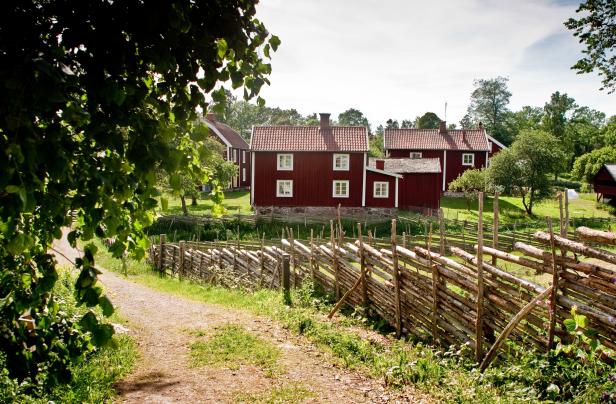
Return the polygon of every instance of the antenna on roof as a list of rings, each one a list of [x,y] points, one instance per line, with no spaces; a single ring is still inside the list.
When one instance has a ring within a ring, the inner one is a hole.
[[[445,102],[444,118],[445,123],[447,120],[447,102]]]

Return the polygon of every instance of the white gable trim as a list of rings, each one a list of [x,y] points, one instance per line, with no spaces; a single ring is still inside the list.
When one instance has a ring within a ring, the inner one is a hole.
[[[507,147],[503,144],[491,136],[486,134],[486,136],[488,139],[490,141],[494,143],[503,149],[507,149]],[[490,151],[491,153],[491,150]]]
[[[364,159],[363,157],[364,162],[363,167],[362,190],[362,207],[365,207],[366,203],[366,183],[366,177],[367,157],[367,153],[364,153]]]
[[[370,167],[366,167],[366,170],[369,171],[386,175],[391,176],[398,178],[402,178],[403,176],[399,174],[397,174],[382,170]]]
[[[213,130],[215,134],[219,137],[228,148],[231,148],[232,146],[231,144],[222,134],[216,127],[206,120],[205,121],[206,125],[212,130]]]

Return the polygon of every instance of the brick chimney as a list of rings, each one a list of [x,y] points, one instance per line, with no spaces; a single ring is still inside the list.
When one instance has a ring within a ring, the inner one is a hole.
[[[216,122],[216,115],[213,113],[207,113],[206,115],[206,119],[213,122]]]
[[[376,162],[376,169],[383,170],[384,170],[384,165],[385,161],[381,159],[377,159]]]
[[[320,128],[329,128],[330,124],[330,113],[321,113],[319,114],[320,118]]]
[[[479,130],[483,130],[484,128],[483,123],[480,121],[478,125],[479,126]]]
[[[439,127],[439,133],[443,134],[446,133],[447,133],[447,128],[446,123],[445,121],[441,121]]]

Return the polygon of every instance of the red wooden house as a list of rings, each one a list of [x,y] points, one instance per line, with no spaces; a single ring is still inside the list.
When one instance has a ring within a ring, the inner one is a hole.
[[[233,178],[229,188],[231,189],[246,188],[250,186],[251,180],[251,157],[248,143],[235,131],[229,126],[217,120],[214,114],[208,113],[203,121],[208,127],[219,142],[226,147],[224,155],[225,160],[234,162],[238,168],[238,175]]]
[[[329,126],[329,114],[321,114],[319,126],[258,126],[253,128],[251,147],[253,170],[251,189],[251,204],[255,207],[335,207],[339,205],[346,208],[397,208],[403,205],[438,207],[438,197],[434,198],[434,189],[439,190],[440,168],[437,161],[427,162],[423,169],[418,168],[421,163],[415,162],[405,165],[385,161],[368,166],[368,133],[365,127]],[[424,186],[422,180],[433,184]],[[388,171],[385,164],[391,165],[392,169]]]
[[[492,145],[489,144],[488,136],[482,126],[476,129],[447,130],[445,122],[441,122],[440,129],[386,129],[384,133],[384,146],[387,156],[393,158],[406,158],[417,159],[422,158],[439,159],[442,173],[441,180],[441,190],[447,190],[448,184],[456,178],[467,169],[486,167],[490,154],[495,152],[503,145],[492,140]]]
[[[593,186],[594,190],[597,195],[597,200],[607,197],[611,202],[616,201],[616,164],[605,164],[598,172],[593,179]]]

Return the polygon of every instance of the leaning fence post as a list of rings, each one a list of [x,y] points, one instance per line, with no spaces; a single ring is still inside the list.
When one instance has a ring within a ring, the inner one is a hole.
[[[332,262],[334,274],[335,290],[335,296],[336,300],[340,300],[339,272],[338,267],[337,252],[334,231],[334,227],[333,220],[330,220],[330,239],[332,255]]]
[[[282,253],[282,283],[283,293],[285,304],[289,305],[291,304],[290,289],[290,256],[286,253]]]
[[[552,225],[552,221],[549,216],[547,219],[550,236],[550,242],[552,263],[551,267],[553,276],[552,279],[552,289],[550,299],[549,320],[550,320],[548,332],[548,349],[552,348],[554,342],[554,338],[556,322],[556,301],[559,279],[559,275],[556,264],[556,252],[554,235]]]
[[[317,261],[315,256],[314,241],[314,231],[311,227],[310,232],[310,262],[311,268],[312,282],[316,284]]]
[[[566,188],[565,193],[565,238],[568,233],[569,225],[569,202],[568,191]]]
[[[445,253],[445,233],[444,224],[443,211],[441,207],[439,210],[439,234],[440,250],[439,248],[440,255],[444,255]]]
[[[432,273],[432,296],[433,300],[432,311],[432,336],[434,341],[438,341],[438,330],[437,326],[438,316],[438,294],[439,272],[437,264],[433,264],[432,257],[432,222],[430,226],[428,242],[428,257],[429,263]]]
[[[184,269],[184,260],[185,242],[182,240],[183,241],[179,241],[179,262],[178,275],[181,280],[183,275]]]
[[[498,241],[499,223],[499,193],[495,191],[493,199],[493,230],[492,228],[493,236],[493,243],[492,247],[497,250],[499,245]],[[492,255],[492,265],[497,265],[497,259],[496,255]]]
[[[288,230],[290,246],[291,261],[293,277],[293,286],[297,288],[297,266],[295,250],[294,239],[294,233],[292,228],[289,228]]]
[[[161,273],[164,271],[164,255],[166,239],[166,234],[160,234],[160,242],[159,259],[158,266]]]
[[[368,289],[367,291],[368,278],[365,273],[365,255],[363,241],[362,231],[361,227],[361,223],[357,223],[358,238],[359,244],[360,269],[360,276],[363,276],[362,283],[362,301],[364,308],[367,308],[369,304],[368,299]]]
[[[259,286],[262,286],[263,281],[264,269],[265,265],[264,248],[265,236],[265,232],[263,232],[263,235],[261,240],[260,257],[260,265],[259,282]]]
[[[478,245],[477,254],[477,304],[476,311],[477,315],[476,324],[476,347],[475,354],[476,362],[480,363],[483,355],[482,349],[483,339],[483,299],[484,293],[483,270],[483,210],[484,196],[483,192],[479,192],[478,201],[479,208],[478,217],[478,228],[477,241]]]
[[[396,225],[397,223],[396,219],[393,218],[391,228],[391,245],[392,251],[393,273],[393,277],[395,292],[394,308],[395,312],[395,322],[396,332],[397,338],[401,336],[402,329],[401,314],[400,282],[399,275],[398,261]]]

